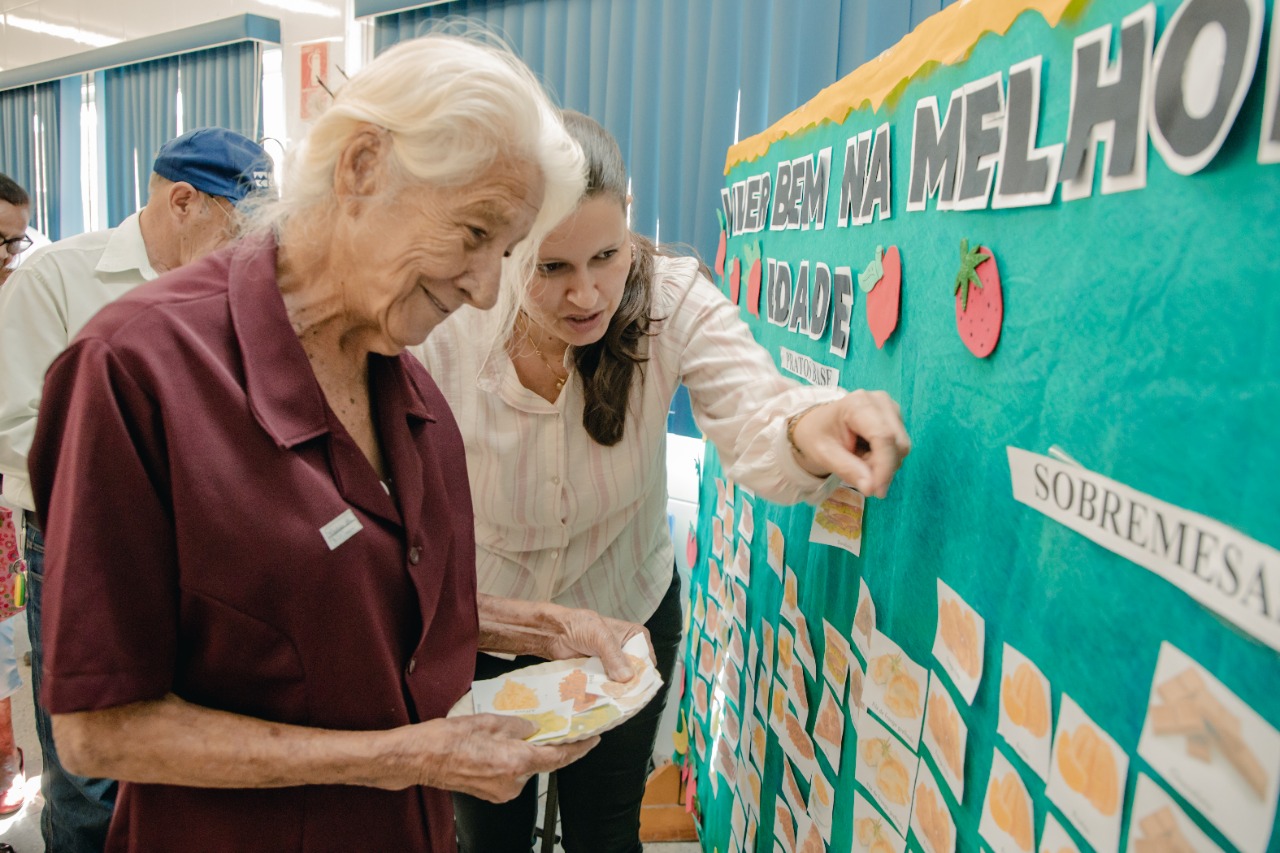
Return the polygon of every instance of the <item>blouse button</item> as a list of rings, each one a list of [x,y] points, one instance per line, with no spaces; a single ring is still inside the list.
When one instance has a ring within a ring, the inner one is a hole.
[[[416,658],[411,658],[408,665],[408,673],[411,674],[415,671],[416,667]]]
[[[420,562],[421,556],[421,549],[417,546],[413,546],[408,553],[408,559],[411,564],[416,565]]]

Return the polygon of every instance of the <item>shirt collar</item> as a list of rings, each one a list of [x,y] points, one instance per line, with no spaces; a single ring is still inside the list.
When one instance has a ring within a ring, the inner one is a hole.
[[[510,406],[520,411],[538,414],[557,413],[563,407],[573,384],[573,374],[555,402],[549,402],[523,385],[516,372],[514,364],[507,350],[505,335],[495,333],[493,343],[487,356],[481,366],[477,380],[477,384],[480,390],[497,396]]]
[[[228,300],[234,330],[243,358],[248,403],[260,425],[282,447],[291,447],[329,432],[326,404],[307,357],[290,322],[276,279],[277,242],[274,233],[252,235],[233,245],[229,271]],[[371,371],[371,395],[387,395],[394,408],[414,420],[435,421],[418,377],[407,371],[403,355],[390,361],[390,371]]]
[[[117,273],[138,271],[146,282],[155,279],[158,275],[150,263],[140,226],[140,213],[134,213],[121,222],[111,233],[106,246],[95,268],[96,273]]]

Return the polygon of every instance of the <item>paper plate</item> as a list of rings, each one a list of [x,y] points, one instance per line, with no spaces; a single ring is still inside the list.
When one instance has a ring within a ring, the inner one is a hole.
[[[642,636],[633,638],[623,647],[639,674],[628,683],[608,681],[599,658],[578,658],[545,662],[513,671],[497,678],[476,682],[448,713],[449,718],[484,712],[515,716],[534,722],[540,728],[526,740],[540,744],[570,743],[595,736],[618,726],[639,712],[656,694],[663,682],[650,658],[647,644]]]

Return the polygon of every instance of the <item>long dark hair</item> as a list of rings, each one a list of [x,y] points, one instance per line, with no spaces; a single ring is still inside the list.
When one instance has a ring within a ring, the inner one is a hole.
[[[631,231],[632,258],[622,297],[604,336],[594,344],[572,348],[572,356],[585,398],[583,425],[594,440],[604,446],[615,446],[623,437],[631,388],[638,375],[643,382],[642,364],[648,360],[645,339],[654,318],[649,313],[652,300],[655,246],[648,238]],[[625,208],[627,201],[627,175],[620,150],[614,138],[591,117],[566,109],[562,114],[566,128],[583,149],[587,165],[587,185],[584,198],[604,196],[614,199]]]

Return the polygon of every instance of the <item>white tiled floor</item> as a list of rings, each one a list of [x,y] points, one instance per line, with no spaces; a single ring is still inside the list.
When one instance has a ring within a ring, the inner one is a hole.
[[[23,667],[24,686],[12,699],[14,726],[18,745],[25,753],[28,797],[23,809],[15,815],[0,820],[0,840],[12,845],[17,853],[43,853],[44,847],[39,830],[39,814],[42,803],[39,794],[39,781],[42,765],[38,742],[35,735],[32,695],[30,685],[30,669]],[[701,853],[698,843],[662,843],[645,845],[647,853]],[[25,616],[16,616],[15,636],[19,661],[29,648]]]

